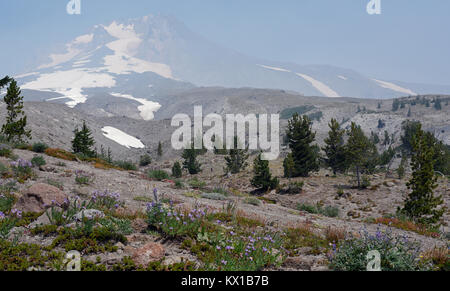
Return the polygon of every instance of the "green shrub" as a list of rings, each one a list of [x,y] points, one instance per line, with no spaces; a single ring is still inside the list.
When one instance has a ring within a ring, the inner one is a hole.
[[[176,162],[175,162],[173,167],[172,168],[172,176],[176,178],[181,178],[182,176],[182,170],[181,165],[178,161]]]
[[[94,178],[93,178],[92,174],[88,173],[85,172],[81,170],[77,170],[75,173],[75,182],[80,185],[90,185]]]
[[[12,155],[12,151],[11,147],[5,144],[0,144],[0,156],[3,157],[10,157],[11,153]]]
[[[225,196],[229,196],[230,194],[230,192],[224,188],[218,187],[216,188],[215,188],[210,192],[214,193],[218,193],[221,194]]]
[[[197,189],[201,189],[205,187],[206,185],[206,183],[200,180],[196,177],[190,181],[189,180],[189,184],[192,188]]]
[[[45,159],[41,156],[36,156],[32,158],[31,162],[34,167],[40,167],[46,165],[46,163]]]
[[[288,186],[284,185],[282,186],[280,192],[280,193],[285,194],[299,194],[301,193],[303,189],[304,183],[303,181],[299,182],[289,182]]]
[[[381,256],[381,271],[416,271],[425,268],[420,262],[416,244],[411,242],[405,237],[393,237],[391,229],[383,233],[378,230],[376,235],[369,235],[368,231],[363,231],[360,238],[349,239],[341,243],[339,247],[333,244],[333,250],[330,256],[330,267],[337,271],[366,271],[369,261],[366,257],[370,251],[378,251]]]
[[[196,209],[193,210],[188,213],[184,213],[173,208],[172,206],[168,209],[157,203],[152,203],[147,205],[147,221],[150,226],[162,232],[170,237],[178,237],[186,235],[196,236],[203,223],[207,218],[208,214],[207,211]]]
[[[148,174],[147,174],[150,179],[152,179],[160,181],[169,179],[169,175],[165,171],[159,170],[151,170],[153,171],[149,171]]]
[[[175,183],[175,187],[178,189],[183,189],[184,187],[184,183],[180,180],[176,180]]]
[[[37,153],[44,153],[46,149],[48,149],[49,148],[47,144],[43,143],[39,143],[41,142],[37,143],[34,143],[32,146],[32,151],[36,152]]]
[[[0,194],[0,211],[1,213],[5,213],[10,211],[15,202],[15,197],[9,194]]]
[[[28,161],[23,159],[19,159],[16,161],[14,161],[10,164],[16,178],[23,181],[28,179],[32,177],[33,176],[32,163]]]
[[[8,175],[10,171],[8,167],[2,163],[0,161],[0,178],[3,177],[3,178],[7,176]]]
[[[313,214],[318,214],[323,215],[329,217],[338,217],[339,215],[339,208],[332,206],[326,206],[325,209],[322,205],[318,204],[314,205],[304,204],[298,204],[296,208],[300,211],[304,211]]]
[[[136,165],[133,162],[129,161],[115,161],[113,164],[118,167],[125,170],[130,171],[136,171],[137,169]]]
[[[371,186],[371,184],[369,176],[365,175],[364,174],[362,178],[361,189],[366,189]]]
[[[244,203],[251,205],[258,206],[262,205],[261,204],[261,202],[258,198],[252,197],[247,197],[244,201]]]
[[[222,194],[216,193],[203,193],[201,196],[201,198],[212,200],[223,201],[227,200],[228,198]]]
[[[339,208],[331,206],[326,206],[323,210],[322,214],[328,217],[338,217],[339,215]]]
[[[145,167],[151,164],[152,163],[152,159],[151,159],[150,155],[147,154],[142,156],[141,155],[139,164],[141,167]]]

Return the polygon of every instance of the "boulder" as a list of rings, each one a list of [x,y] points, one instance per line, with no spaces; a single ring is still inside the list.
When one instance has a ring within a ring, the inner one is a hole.
[[[57,188],[48,184],[36,183],[26,190],[23,194],[19,199],[15,207],[23,212],[29,212],[38,213],[44,211],[51,206],[53,201],[57,203],[62,205],[68,197],[64,192]]]
[[[135,250],[132,255],[132,259],[136,265],[140,265],[146,267],[150,263],[162,260],[165,256],[165,250],[163,246],[161,244],[152,242],[153,243],[148,243],[141,247]]]

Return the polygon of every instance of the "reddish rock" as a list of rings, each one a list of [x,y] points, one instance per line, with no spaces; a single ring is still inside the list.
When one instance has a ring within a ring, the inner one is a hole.
[[[54,201],[59,204],[63,204],[65,200],[68,196],[63,192],[59,189],[53,186],[47,184],[37,183],[26,190],[23,194],[19,199],[15,207],[20,210],[24,212],[34,212],[36,213],[45,211],[52,203]]]
[[[132,255],[132,259],[136,265],[140,265],[146,267],[149,263],[158,261],[162,260],[165,256],[165,252],[164,248],[161,244],[151,242],[153,243],[148,243],[141,247],[135,250]]]

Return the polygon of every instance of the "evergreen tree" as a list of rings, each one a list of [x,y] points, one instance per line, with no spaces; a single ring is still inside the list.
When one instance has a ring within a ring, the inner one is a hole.
[[[235,136],[234,139],[234,146],[233,148],[229,150],[229,154],[225,157],[226,165],[226,169],[225,169],[227,173],[236,174],[247,167],[248,163],[247,162],[248,156],[249,158],[248,151],[248,147],[245,149],[240,149],[238,148],[240,144],[240,143],[237,136]]]
[[[5,78],[1,79],[0,80],[0,89],[1,89],[7,85],[13,80],[7,76]]]
[[[78,129],[78,126],[74,131],[74,138],[72,141],[72,148],[73,152],[77,154],[81,154],[85,155],[89,157],[94,157],[95,153],[92,149],[95,143],[94,139],[93,139],[91,130],[88,128],[85,121],[83,121],[83,124],[81,130]]]
[[[450,175],[450,147],[445,145],[442,141],[438,140],[433,133],[429,132],[425,132],[425,138],[428,146],[433,148],[434,150],[433,158],[434,162],[434,170],[439,172],[445,175]]]
[[[420,122],[414,121],[409,121],[409,120],[404,123],[402,127],[404,133],[405,134],[401,136],[402,147],[409,155],[412,151],[412,141],[414,136],[418,131],[421,126]]]
[[[411,117],[412,115],[411,108],[410,106],[407,114],[407,117]]]
[[[5,135],[7,142],[23,142],[23,137],[31,139],[31,130],[26,130],[27,121],[27,117],[23,110],[23,96],[21,96],[21,91],[14,79],[11,79],[6,95],[4,97],[4,101],[6,105],[7,110],[6,123],[2,126],[1,133]],[[5,85],[9,80],[8,76],[7,78],[1,80],[1,85]]]
[[[418,131],[413,138],[413,151],[411,161],[412,172],[413,171],[411,180],[407,184],[408,188],[411,192],[405,201],[404,208],[400,211],[421,224],[436,224],[442,216],[445,211],[445,207],[439,210],[437,209],[443,202],[442,196],[434,197],[433,191],[437,186],[437,178],[434,171],[434,161],[433,157],[434,153],[434,148],[429,146],[424,132],[420,126]]]
[[[394,99],[392,107],[392,111],[395,112],[399,109],[400,105],[400,101],[398,99]]]
[[[139,164],[141,167],[145,167],[151,164],[152,163],[152,159],[150,155],[148,154],[144,154],[146,155],[142,155],[140,158]]]
[[[407,157],[404,153],[402,156],[401,162],[398,169],[397,168],[397,172],[399,179],[403,179],[405,175],[406,169]]]
[[[435,102],[434,106],[436,110],[442,110],[442,107],[440,98],[437,98],[435,101]]]
[[[387,146],[391,144],[391,141],[388,131],[385,131],[384,134],[384,144],[382,145]]]
[[[357,178],[358,188],[361,188],[361,177],[360,177],[363,166],[364,167],[368,160],[369,155],[368,154],[372,148],[371,144],[368,138],[364,134],[361,127],[352,122],[351,128],[348,132],[348,136],[349,136],[346,147],[347,156],[349,164],[354,167],[355,173]]]
[[[162,157],[163,153],[162,144],[163,143],[159,142],[157,150],[157,153],[158,157]]]
[[[312,144],[315,140],[316,133],[312,131],[312,123],[308,116],[301,117],[296,113],[288,123],[287,136],[288,136],[289,146],[292,152],[292,156],[294,163],[293,177],[308,177],[310,172],[319,170],[318,158],[316,148]]]
[[[326,153],[325,163],[333,170],[334,175],[345,170],[346,168],[345,161],[346,163],[345,150],[344,138],[345,130],[340,129],[340,125],[334,117],[329,124],[330,130],[327,137],[324,141],[326,145],[322,150]]]
[[[284,173],[284,177],[289,179],[293,177],[294,170],[295,166],[293,158],[292,153],[289,153],[286,158],[285,158],[283,163]]]
[[[377,133],[376,135],[374,132],[371,132],[371,142],[372,142],[376,145],[380,143],[380,139]]]
[[[395,150],[390,146],[387,150],[382,153],[379,158],[379,165],[384,166],[389,164],[395,156]]]
[[[183,151],[182,158],[184,159],[183,164],[183,168],[187,169],[188,171],[191,175],[195,175],[201,172],[201,165],[197,160],[198,152],[199,151],[194,148],[194,144],[193,142],[190,146]]]
[[[176,161],[173,166],[172,169],[172,176],[176,178],[181,178],[182,176],[182,169],[180,163],[177,161]]]
[[[266,191],[271,189],[275,189],[279,186],[279,181],[276,177],[272,178],[270,171],[269,165],[269,161],[263,160],[261,159],[261,155],[260,153],[254,161],[254,170],[253,168],[254,174],[253,178],[251,181],[251,185],[263,191]]]

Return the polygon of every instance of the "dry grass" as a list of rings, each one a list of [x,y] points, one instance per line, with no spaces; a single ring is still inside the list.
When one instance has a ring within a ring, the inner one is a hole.
[[[448,248],[444,247],[436,247],[427,251],[423,254],[423,258],[426,260],[432,260],[434,264],[439,265],[443,265],[448,264],[449,258],[449,252]]]
[[[413,232],[426,236],[433,237],[439,237],[439,233],[430,230],[425,226],[417,224],[413,223],[415,222],[402,220],[395,218],[379,218],[373,223],[386,225]]]
[[[329,226],[325,231],[325,236],[327,240],[328,241],[332,243],[337,243],[342,240],[344,240],[347,236],[347,232],[344,228],[340,228],[334,227]]]
[[[77,159],[75,155],[66,151],[62,149],[53,148],[49,148],[45,150],[45,154],[52,157],[69,161],[76,161]]]

